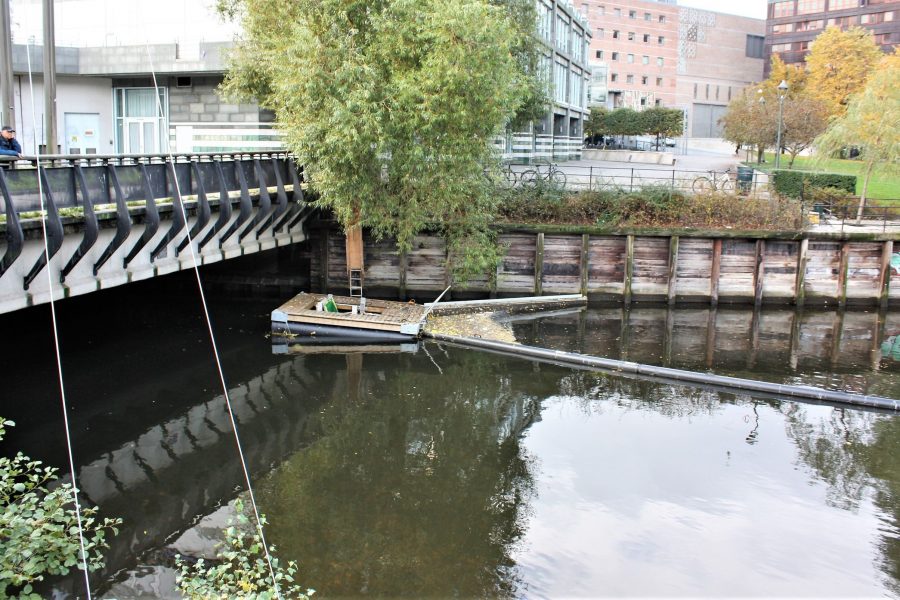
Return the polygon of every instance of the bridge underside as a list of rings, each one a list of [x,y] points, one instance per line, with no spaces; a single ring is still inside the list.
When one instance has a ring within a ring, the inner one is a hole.
[[[102,157],[51,157],[45,167],[0,172],[0,190],[3,212],[0,227],[0,314],[66,297],[78,295],[299,242],[306,240],[305,222],[314,209],[304,198],[302,172],[285,153],[273,154],[193,155],[176,157],[174,163],[164,156]]]

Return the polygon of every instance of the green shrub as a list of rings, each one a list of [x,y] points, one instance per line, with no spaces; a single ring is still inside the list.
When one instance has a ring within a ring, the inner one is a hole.
[[[809,193],[807,197],[807,204],[812,203],[813,206],[820,205],[827,207],[835,214],[850,214],[855,209],[859,202],[857,198],[843,189],[832,187],[824,187],[820,188],[813,188]]]
[[[80,545],[72,485],[62,484],[51,490],[47,487],[57,478],[57,471],[18,452],[14,458],[0,457],[0,555],[0,597],[41,598],[33,590],[32,584],[43,580],[45,575],[66,575],[73,568],[82,568]],[[106,533],[117,534],[121,519],[97,519],[95,508],[82,508],[81,518],[88,569],[95,570],[103,566],[103,551],[108,548]],[[6,427],[15,424],[0,417],[0,442],[4,438]]]
[[[823,188],[827,187],[840,189],[850,194],[855,194],[857,176],[851,175],[828,173],[813,173],[801,171],[785,170],[772,171],[772,182],[775,190],[778,194],[791,198],[797,198],[806,197],[815,188]]]
[[[186,599],[193,600],[219,599],[226,600],[241,598],[260,600],[273,600],[282,598],[294,600],[306,600],[316,592],[311,589],[304,589],[294,583],[293,578],[297,571],[296,563],[291,561],[283,568],[274,554],[274,547],[269,547],[275,583],[269,570],[261,537],[245,513],[242,501],[238,500],[235,504],[237,518],[231,520],[225,531],[225,538],[215,560],[208,562],[201,558],[192,564],[178,556],[175,561],[179,571],[176,577],[180,592]],[[265,526],[265,518],[260,515],[261,525]]]

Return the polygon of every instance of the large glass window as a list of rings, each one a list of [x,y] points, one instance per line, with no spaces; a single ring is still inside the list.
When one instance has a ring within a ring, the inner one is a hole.
[[[798,15],[822,12],[825,10],[825,0],[798,0],[797,5],[797,13]]]
[[[829,10],[838,10],[859,7],[860,5],[860,0],[829,0]]]
[[[570,89],[569,98],[569,103],[578,107],[583,107],[582,95],[583,87],[583,77],[580,69],[573,69],[569,74]]]
[[[116,137],[116,152],[131,154],[157,154],[168,150],[168,105],[166,88],[159,88],[158,105],[155,88],[115,88],[114,93],[114,106]]]
[[[567,83],[567,77],[568,69],[566,65],[556,62],[554,65],[555,74],[554,87],[555,94],[554,96],[557,103],[565,103],[567,100],[567,94],[568,90]]]
[[[775,2],[770,5],[770,9],[771,17],[776,18],[794,15],[794,0],[784,0]]]
[[[537,3],[538,17],[538,33],[544,40],[549,41],[551,40],[552,30],[552,9],[541,1]]]
[[[557,14],[556,25],[556,48],[566,53],[569,42],[569,29],[567,21],[561,16]]]

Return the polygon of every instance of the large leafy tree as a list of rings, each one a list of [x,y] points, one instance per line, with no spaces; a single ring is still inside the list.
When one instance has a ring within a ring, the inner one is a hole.
[[[416,233],[437,223],[450,240],[451,254],[471,272],[483,269],[497,258],[487,230],[497,202],[484,171],[497,167],[497,157],[489,142],[510,122],[528,117],[542,101],[533,47],[523,31],[527,22],[529,35],[534,27],[534,6],[524,0],[221,0],[222,11],[241,17],[245,35],[232,56],[224,88],[231,96],[256,98],[261,105],[274,110],[288,145],[302,163],[322,206],[332,209],[346,230],[356,226],[370,227],[377,236],[395,236],[401,248],[409,248]]]
[[[857,223],[862,217],[871,176],[874,171],[891,172],[900,172],[900,93],[900,55],[895,53],[883,58],[863,90],[851,98],[845,115],[832,123],[827,132],[815,141],[817,152],[823,157],[829,157],[845,148],[853,146],[859,149],[859,158],[864,164],[863,186],[857,216]]]
[[[784,100],[782,145],[790,156],[788,168],[792,168],[798,154],[810,147],[815,139],[827,129],[829,116],[827,106],[819,100],[802,94],[797,97],[789,97]]]
[[[733,143],[753,147],[757,149],[757,161],[761,162],[765,148],[775,143],[776,139],[776,119],[770,109],[772,103],[762,98],[762,103],[754,87],[750,86],[737,96],[729,103],[727,111],[720,121],[723,128],[723,137]]]
[[[814,40],[806,60],[808,74],[806,83],[810,95],[820,100],[826,104],[831,115],[842,116],[846,111],[851,96],[862,90],[870,73],[883,55],[873,39],[871,32],[859,27],[854,27],[843,31],[836,27],[829,27]]]

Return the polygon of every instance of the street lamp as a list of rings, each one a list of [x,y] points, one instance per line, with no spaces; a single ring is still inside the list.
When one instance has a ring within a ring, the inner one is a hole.
[[[775,169],[780,168],[780,161],[782,142],[783,114],[783,106],[787,91],[789,88],[788,83],[783,79],[777,88],[779,91],[779,110],[777,128],[776,153],[775,158]]]

